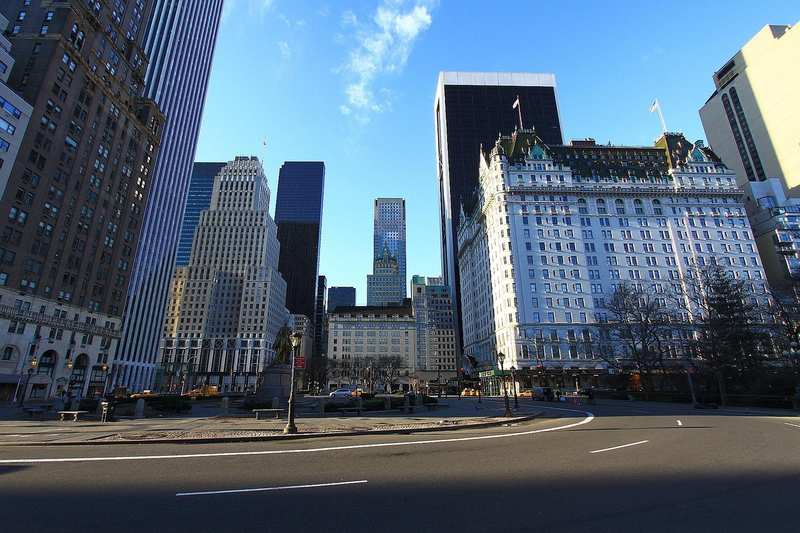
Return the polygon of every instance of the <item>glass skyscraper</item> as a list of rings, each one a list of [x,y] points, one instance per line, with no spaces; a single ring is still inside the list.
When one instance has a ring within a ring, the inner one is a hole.
[[[160,339],[192,169],[224,0],[190,0],[179,2],[168,0],[156,0],[146,26],[143,50],[151,62],[144,76],[147,97],[154,99],[167,117],[160,152],[151,180],[151,191],[144,218],[140,243],[133,267],[124,312],[125,324],[114,360],[113,384],[128,386],[133,393],[151,386],[154,378]]]
[[[324,162],[285,162],[280,169],[276,201],[275,221],[278,228],[278,239],[281,245],[279,264],[279,270],[287,284],[286,306],[290,313],[305,315],[313,324],[315,316],[315,308],[318,277],[324,191],[325,169]]]
[[[180,236],[176,261],[176,266],[188,266],[191,252],[195,229],[200,219],[200,212],[210,207],[215,177],[227,163],[221,162],[196,162],[193,166]]]
[[[375,200],[374,213],[373,261],[383,255],[384,245],[389,251],[396,259],[399,273],[402,278],[402,298],[406,298],[406,211],[405,200],[401,198],[379,198]]]
[[[457,233],[459,214],[462,202],[468,211],[472,209],[473,197],[478,186],[480,146],[493,147],[499,132],[509,132],[520,126],[520,118],[525,129],[533,129],[549,145],[563,144],[554,74],[477,72],[440,72],[434,108],[435,113],[437,168],[440,208],[440,230],[444,284],[450,286],[457,297],[453,299],[457,318],[460,300],[458,296]],[[456,322],[456,342],[460,345],[460,327]]]

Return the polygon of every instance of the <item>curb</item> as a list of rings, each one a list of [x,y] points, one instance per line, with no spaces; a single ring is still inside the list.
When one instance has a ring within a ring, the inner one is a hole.
[[[59,446],[82,446],[148,444],[198,444],[221,443],[250,442],[281,440],[292,440],[328,437],[398,434],[405,434],[483,428],[525,422],[542,416],[543,412],[538,412],[531,415],[491,421],[459,425],[410,428],[395,428],[375,430],[343,431],[334,431],[311,433],[282,434],[255,436],[218,437],[166,439],[144,439],[109,441],[97,441],[108,436],[98,437],[89,440],[10,443],[0,443],[2,447]]]

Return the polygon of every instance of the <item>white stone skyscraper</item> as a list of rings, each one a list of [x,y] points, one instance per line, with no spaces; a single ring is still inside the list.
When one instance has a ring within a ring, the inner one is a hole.
[[[176,391],[185,384],[177,380],[187,380],[190,385],[202,384],[219,386],[221,391],[255,390],[259,374],[274,355],[272,344],[285,319],[286,284],[278,271],[280,245],[277,239],[277,226],[269,212],[270,193],[262,166],[256,157],[241,156],[228,164],[216,175],[210,208],[202,212],[195,232],[189,266],[176,268],[164,328],[158,389]]]
[[[221,16],[223,0],[156,0],[144,29],[143,50],[151,62],[144,76],[146,96],[155,100],[167,117],[159,153],[151,178],[151,190],[142,225],[140,242],[132,269],[124,310],[124,325],[111,372],[112,383],[130,387],[133,392],[150,387],[154,379],[161,331],[178,247],[181,228]]]

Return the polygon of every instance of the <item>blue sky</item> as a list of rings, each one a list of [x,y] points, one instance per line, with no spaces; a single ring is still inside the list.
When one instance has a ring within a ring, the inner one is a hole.
[[[592,137],[603,143],[650,146],[662,129],[657,113],[648,114],[649,106],[658,98],[669,131],[681,131],[691,140],[706,139],[697,112],[714,90],[711,75],[766,24],[796,24],[800,19],[800,3],[784,0],[704,2],[676,0],[664,2],[574,0],[570,2],[458,0],[226,0],[196,157],[197,161],[228,161],[239,155],[256,155],[263,161],[274,199],[279,166],[286,160],[323,160],[327,166],[320,269],[330,286],[356,286],[358,304],[366,303],[366,275],[371,273],[373,200],[381,196],[406,198],[408,224],[408,275],[437,276],[441,274],[433,114],[433,103],[439,71],[554,72],[565,140]]]

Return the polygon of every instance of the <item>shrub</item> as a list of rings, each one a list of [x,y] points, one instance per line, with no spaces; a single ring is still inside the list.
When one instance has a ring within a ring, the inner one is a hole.
[[[148,406],[157,411],[179,413],[184,413],[190,410],[192,407],[188,398],[176,396],[164,396],[162,397],[147,398],[146,402]]]

